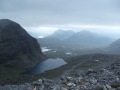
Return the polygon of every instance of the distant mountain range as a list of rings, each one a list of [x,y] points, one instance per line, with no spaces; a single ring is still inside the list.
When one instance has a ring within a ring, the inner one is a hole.
[[[56,38],[62,40],[66,39],[72,36],[74,33],[72,30],[69,30],[65,31],[61,29],[60,29],[56,31],[51,35],[45,38]]]
[[[40,45],[46,47],[53,46],[51,47],[62,46],[73,48],[96,48],[106,46],[112,43],[114,41],[110,38],[101,36],[95,33],[89,32],[91,31],[84,30],[76,33],[71,30],[67,30],[65,31],[60,29],[58,30],[51,35],[44,38],[40,38],[39,37],[38,42],[42,44]]]

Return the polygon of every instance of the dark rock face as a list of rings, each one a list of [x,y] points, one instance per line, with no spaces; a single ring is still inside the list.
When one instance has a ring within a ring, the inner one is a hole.
[[[5,65],[10,66],[16,66],[22,68],[29,68],[33,66],[35,64],[41,59],[42,55],[42,53],[39,45],[36,39],[32,37],[18,24],[17,23],[7,19],[1,19],[0,22],[0,63],[5,63]]]

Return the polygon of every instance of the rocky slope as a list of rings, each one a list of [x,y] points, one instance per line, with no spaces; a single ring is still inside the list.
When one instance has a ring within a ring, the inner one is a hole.
[[[42,59],[42,54],[40,46],[35,38],[31,37],[19,24],[13,21],[6,19],[1,19],[0,22],[0,64],[11,67],[13,67],[25,69],[30,68]]]
[[[64,75],[60,77],[62,78],[52,79],[54,80],[46,79],[38,79],[38,80],[31,83],[29,83],[18,85],[10,85],[0,86],[0,90],[11,90],[9,89],[16,90],[120,90],[120,61],[119,63],[115,63],[105,66],[101,67],[97,69],[88,69],[85,73],[81,73],[78,71],[76,76],[70,77],[71,76],[66,76]]]

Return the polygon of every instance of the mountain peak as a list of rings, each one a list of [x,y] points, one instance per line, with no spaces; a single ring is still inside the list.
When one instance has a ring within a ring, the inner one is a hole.
[[[75,32],[71,30],[67,30],[59,29],[52,34],[58,34],[69,33],[73,33]]]
[[[52,34],[56,33],[54,34],[59,33],[63,33],[64,31],[65,30],[59,29],[57,30]]]
[[[51,35],[45,38],[56,38],[62,40],[67,38],[73,35],[74,33],[74,31],[70,30],[65,30],[59,29],[56,31]]]
[[[0,19],[0,28],[3,28],[10,25],[11,26],[20,26],[20,25],[13,21],[8,19]]]
[[[5,19],[0,19],[0,22],[11,22],[13,20]]]
[[[95,35],[95,34],[91,32],[86,30],[81,30],[83,31],[78,32],[75,34],[74,35],[74,36],[81,37],[91,37]]]
[[[80,31],[80,33],[91,33],[91,32],[87,30],[84,30]]]
[[[36,64],[36,62],[39,62],[39,60],[37,59],[41,58],[42,53],[41,50],[41,49],[36,39],[32,37],[17,23],[8,19],[1,19],[0,22],[0,60],[1,60],[0,62],[4,63],[9,66],[23,68],[29,68]],[[35,63],[31,62],[34,61]]]
[[[13,22],[16,23],[14,21],[7,19],[0,19],[0,24],[10,24],[8,23]]]

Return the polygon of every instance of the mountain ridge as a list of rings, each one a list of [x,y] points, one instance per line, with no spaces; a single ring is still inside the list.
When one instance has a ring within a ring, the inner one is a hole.
[[[65,39],[73,35],[74,33],[74,31],[70,30],[65,30],[59,29],[52,34],[44,38],[57,38],[61,40]]]
[[[44,38],[40,39],[40,42],[39,39],[38,38],[38,43],[39,41],[43,47],[44,45],[45,47],[50,46],[54,47],[54,44],[58,46],[64,46],[72,48],[76,47],[79,48],[94,48],[103,47],[108,45],[112,43],[113,40],[112,39],[108,37],[104,37],[86,30],[81,30],[83,31],[77,32],[75,33],[66,38],[63,39],[64,35],[63,34],[63,38],[62,35],[62,33],[60,36],[56,34],[57,31],[51,35]],[[63,30],[61,31],[59,30],[58,32],[63,32]],[[64,33],[67,33],[67,31],[64,31]],[[56,35],[57,37],[54,36]],[[60,38],[56,38],[59,37],[60,37]],[[61,36],[62,38],[61,40]],[[56,39],[58,40],[55,40]]]

